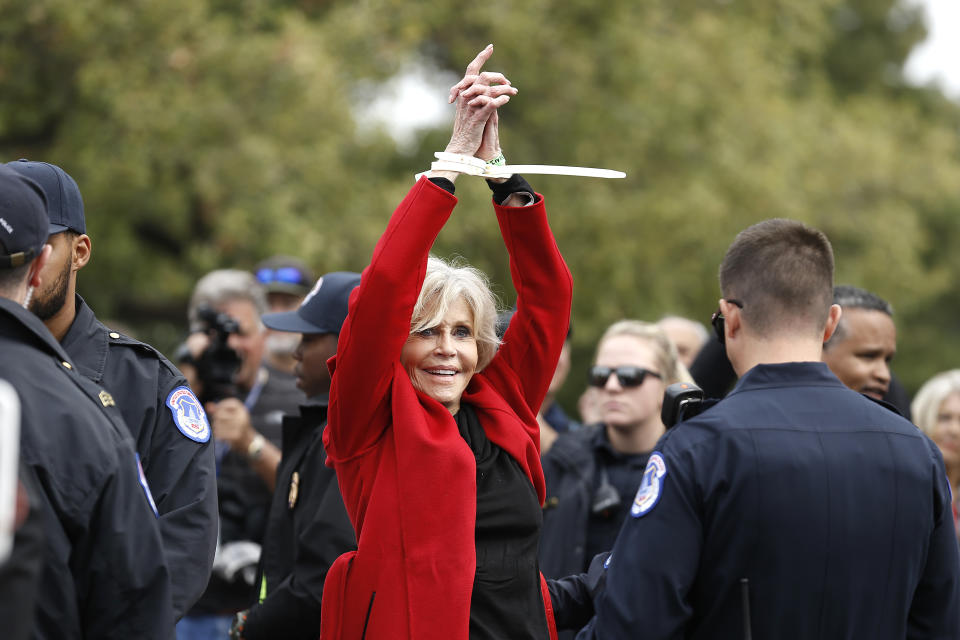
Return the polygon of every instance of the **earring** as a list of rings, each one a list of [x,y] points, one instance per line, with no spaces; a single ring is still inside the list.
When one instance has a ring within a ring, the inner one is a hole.
[[[29,284],[25,298],[22,304],[24,309],[29,309],[29,305],[31,301],[34,290],[34,286]]]

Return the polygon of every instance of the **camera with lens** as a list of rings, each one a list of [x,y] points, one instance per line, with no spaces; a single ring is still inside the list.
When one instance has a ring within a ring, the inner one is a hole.
[[[194,361],[198,378],[202,386],[201,401],[205,404],[209,402],[215,402],[228,398],[239,398],[241,394],[234,380],[241,364],[240,356],[227,343],[230,335],[239,332],[239,325],[235,319],[208,306],[202,306],[197,309],[197,324],[193,330],[206,334],[210,341],[208,346]]]

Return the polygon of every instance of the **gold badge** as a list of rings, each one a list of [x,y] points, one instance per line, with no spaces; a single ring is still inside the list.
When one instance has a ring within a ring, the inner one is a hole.
[[[299,483],[300,479],[299,472],[294,471],[292,475],[288,496],[288,505],[291,510],[295,507],[298,497]]]
[[[113,398],[111,394],[104,390],[101,390],[99,394],[99,398],[103,406],[106,407],[116,406]]]

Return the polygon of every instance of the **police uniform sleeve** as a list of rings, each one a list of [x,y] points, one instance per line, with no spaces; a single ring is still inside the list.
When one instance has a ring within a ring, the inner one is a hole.
[[[632,638],[642,634],[645,638],[660,639],[680,637],[691,612],[688,596],[700,561],[702,525],[694,475],[696,468],[695,456],[691,449],[678,446],[668,435],[661,440],[659,450],[652,453],[636,496],[606,563],[606,585],[595,601],[596,615],[578,636],[578,640]]]
[[[934,519],[934,528],[930,538],[925,567],[915,591],[909,614],[907,639],[935,639],[960,638],[960,557],[952,513],[952,495],[940,454],[932,443],[927,442],[931,450],[934,502],[937,511],[932,515]]]
[[[296,542],[296,559],[292,573],[280,584],[275,586],[267,585],[267,598],[249,611],[244,627],[243,640],[268,640],[281,637],[291,640],[314,640],[320,633],[320,607],[325,579],[330,566],[342,554],[356,548],[354,529],[349,519],[335,478],[330,478],[324,489],[322,498],[316,506],[310,523],[299,532]],[[323,469],[321,473],[333,473],[328,469]]]
[[[204,592],[210,576],[215,549],[218,522],[215,460],[208,421],[201,406],[187,386],[185,379],[170,372],[164,362],[160,362],[161,371],[155,416],[156,423],[149,446],[151,459],[144,470],[156,501],[164,550],[171,573],[175,619],[182,617]]]
[[[88,529],[81,534],[71,556],[77,567],[74,573],[80,598],[79,608],[83,626],[83,637],[105,639],[152,638],[169,640],[173,635],[174,623],[172,615],[169,577],[162,550],[158,525],[131,443],[118,437],[112,459],[102,461],[109,470],[97,494],[90,496]]]

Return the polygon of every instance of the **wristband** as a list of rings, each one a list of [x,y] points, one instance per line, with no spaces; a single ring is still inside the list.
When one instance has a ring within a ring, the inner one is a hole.
[[[265,443],[265,437],[258,433],[252,440],[249,445],[247,451],[247,456],[250,461],[256,461],[262,456]]]
[[[497,156],[491,159],[486,161],[486,164],[496,166],[502,166],[506,165],[505,155],[501,152]]]

